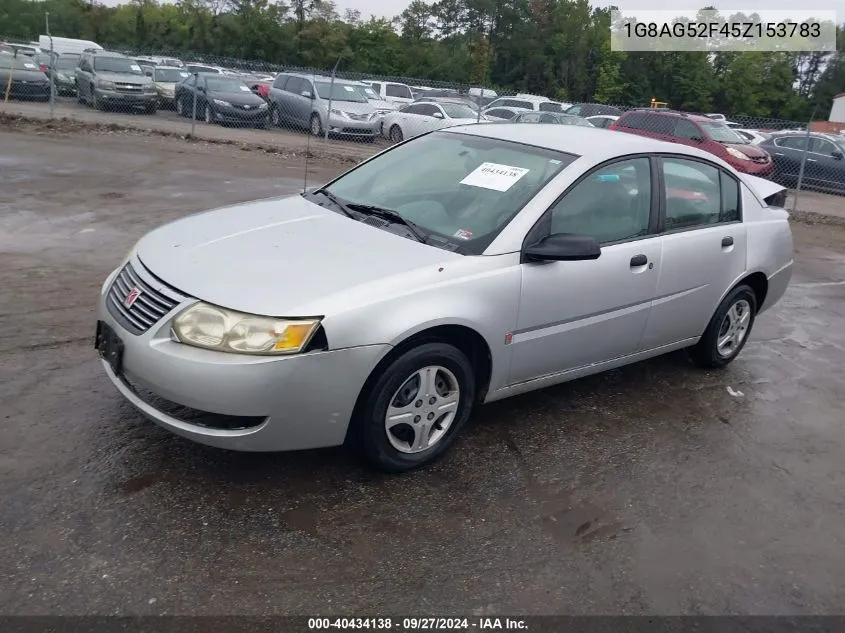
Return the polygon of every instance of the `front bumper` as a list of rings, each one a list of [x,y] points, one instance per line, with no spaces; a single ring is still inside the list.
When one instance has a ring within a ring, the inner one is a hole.
[[[377,116],[365,121],[353,120],[332,115],[329,119],[328,126],[329,133],[333,135],[344,136],[371,137],[379,135],[381,126],[382,116]]]
[[[249,109],[244,109],[239,107],[229,106],[212,105],[212,110],[216,121],[227,123],[255,123],[262,122],[269,117],[269,109],[265,103],[263,107],[253,106]]]
[[[156,93],[126,93],[110,90],[104,90],[96,87],[95,92],[98,100],[105,105],[112,104],[119,104],[127,106],[140,107],[148,108],[153,105],[157,104],[159,98]]]
[[[759,163],[751,161],[737,160],[730,160],[725,162],[727,162],[739,172],[760,177],[766,178],[772,175],[775,169],[773,161],[766,163]]]
[[[50,97],[50,82],[38,82],[40,83],[16,81],[13,80],[9,88],[9,95],[11,98],[32,99],[48,100]],[[5,94],[6,85],[1,85],[0,88]]]
[[[106,374],[124,398],[145,416],[169,431],[202,444],[239,451],[278,451],[307,449],[343,444],[354,406],[364,382],[388,348],[384,345],[357,347],[282,357],[250,356],[204,350],[173,341],[170,336],[170,321],[180,311],[196,300],[186,298],[143,334],[136,335],[126,330],[107,309],[108,291],[121,266],[111,274],[101,292],[97,318],[110,326],[123,342],[123,360],[119,376],[106,361],[102,361]],[[155,397],[214,416],[244,416],[248,428],[222,428],[204,423],[200,425],[160,404]],[[134,260],[136,273],[147,283],[161,285]]]

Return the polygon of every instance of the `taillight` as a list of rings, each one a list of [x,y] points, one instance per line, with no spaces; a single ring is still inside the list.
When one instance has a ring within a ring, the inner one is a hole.
[[[47,66],[43,64],[41,64],[40,67],[40,71],[44,73],[47,73],[48,71],[49,70]]]
[[[608,129],[611,130],[616,130],[618,126],[617,125],[618,121],[614,121],[609,127]]]

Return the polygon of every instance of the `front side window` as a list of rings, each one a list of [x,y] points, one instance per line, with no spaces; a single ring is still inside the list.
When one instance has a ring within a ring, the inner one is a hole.
[[[190,75],[189,73],[181,69],[161,68],[156,68],[154,71],[154,78],[156,82],[176,83],[180,82]]]
[[[602,245],[636,238],[648,234],[651,206],[651,175],[649,158],[641,157],[616,162],[598,169],[590,174],[567,193],[551,209],[551,233],[571,233],[593,237]]]
[[[336,197],[348,203],[371,205],[394,210],[423,229],[461,247],[463,252],[480,255],[517,213],[557,174],[575,160],[575,156],[502,140],[457,133],[435,132],[415,139],[381,154],[342,176],[327,187]]]
[[[445,103],[440,105],[447,117],[454,119],[473,119],[477,118],[477,114],[473,109],[468,106],[460,104],[449,104]]]
[[[215,92],[235,93],[242,92],[250,92],[249,87],[243,82],[239,80],[213,76],[206,76],[205,81],[207,90]]]
[[[733,130],[723,123],[714,121],[710,122],[708,121],[701,124],[707,135],[713,140],[721,143],[746,144],[746,140],[740,136]]]
[[[720,221],[722,198],[720,182],[720,170],[714,166],[691,160],[675,158],[664,158],[663,162],[666,202],[666,216],[665,227],[667,231],[710,225]]]
[[[827,156],[832,156],[837,151],[837,147],[831,142],[825,139],[814,137],[810,141],[809,151]]]
[[[695,124],[685,119],[678,119],[676,125],[674,133],[677,137],[688,140],[702,139],[702,133]]]

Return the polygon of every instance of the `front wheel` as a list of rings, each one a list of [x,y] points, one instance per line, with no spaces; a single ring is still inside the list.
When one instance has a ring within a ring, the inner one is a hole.
[[[402,142],[403,138],[403,134],[401,128],[397,125],[393,125],[389,131],[389,137],[392,142],[398,143]]]
[[[697,365],[704,368],[722,368],[734,360],[744,346],[752,329],[758,307],[755,293],[748,285],[742,284],[732,290],[719,305],[699,342],[690,349],[690,356]]]
[[[204,114],[205,123],[210,124],[214,122],[213,112],[210,105],[206,104]]]
[[[282,122],[279,110],[275,105],[272,105],[270,112],[270,122],[273,127],[282,127]]]
[[[473,367],[465,355],[456,347],[443,343],[434,342],[423,344],[406,352],[390,364],[379,376],[363,398],[350,430],[352,442],[369,463],[382,470],[396,473],[411,470],[431,463],[440,457],[450,448],[470,414],[476,395]]]
[[[320,118],[318,114],[314,113],[311,118],[310,125],[311,134],[318,137],[323,135],[323,129],[322,124]]]

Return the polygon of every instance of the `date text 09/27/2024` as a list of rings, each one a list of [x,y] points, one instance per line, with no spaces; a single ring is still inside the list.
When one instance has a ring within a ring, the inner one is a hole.
[[[464,617],[451,618],[441,617],[420,617],[390,618],[384,617],[362,618],[333,618],[308,618],[308,631],[348,629],[346,630],[421,631],[474,630],[528,630],[525,619],[515,618],[479,617],[468,618]]]

